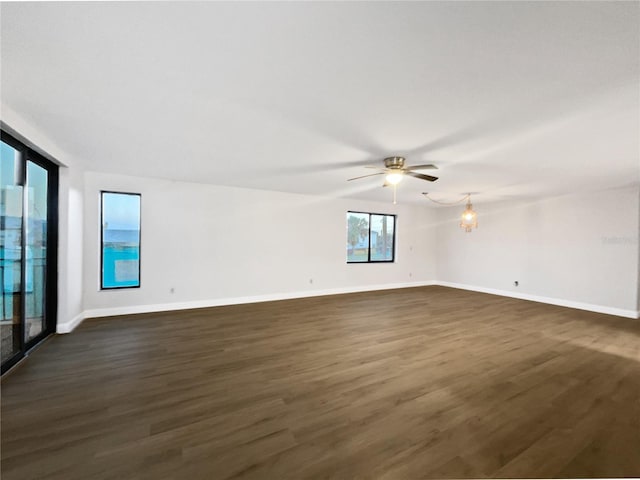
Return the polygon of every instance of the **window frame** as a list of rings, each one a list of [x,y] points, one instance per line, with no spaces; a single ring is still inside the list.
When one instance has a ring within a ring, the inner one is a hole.
[[[348,234],[348,215],[354,213],[352,214],[369,215],[368,228],[368,236],[367,261],[349,261],[347,252],[347,264],[362,264],[395,263],[397,224],[397,215],[395,214],[367,212],[347,210],[347,236]],[[389,260],[371,260],[371,216],[382,216],[393,217],[393,224],[394,226],[391,250],[392,258]]]
[[[105,291],[141,288],[142,278],[141,279],[142,247],[142,193],[107,190],[100,190],[99,200],[100,204],[100,269],[99,273],[100,277],[100,291]],[[137,285],[105,287],[104,284],[104,204],[103,202],[104,194],[112,194],[138,196],[139,198],[139,215],[140,215],[138,235],[138,281]]]

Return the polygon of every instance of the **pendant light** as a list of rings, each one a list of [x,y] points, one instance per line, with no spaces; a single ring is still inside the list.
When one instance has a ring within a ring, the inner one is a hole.
[[[440,205],[449,206],[457,205],[465,200],[467,201],[466,207],[461,216],[460,227],[464,229],[468,233],[478,226],[477,213],[473,209],[470,198],[471,194],[467,194],[461,199],[457,201],[449,203],[442,202],[431,198],[427,192],[423,192],[423,194],[426,198],[435,203]]]
[[[477,213],[473,210],[472,205],[470,199],[470,193],[467,197],[467,202],[466,207],[461,216],[460,227],[464,229],[467,234],[471,232],[473,228],[477,228],[478,224],[477,219]]]

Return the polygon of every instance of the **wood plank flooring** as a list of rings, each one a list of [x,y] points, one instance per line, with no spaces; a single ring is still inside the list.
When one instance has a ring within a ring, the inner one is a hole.
[[[441,287],[424,287],[85,321],[73,334],[54,337],[2,381],[1,416],[1,470],[3,480],[56,479],[190,479],[373,478],[386,479],[514,477],[607,477],[640,476],[640,321]]]

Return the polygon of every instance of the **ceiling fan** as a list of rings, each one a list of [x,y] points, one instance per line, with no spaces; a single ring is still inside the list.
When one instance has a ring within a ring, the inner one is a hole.
[[[382,175],[386,175],[383,186],[396,185],[401,182],[405,175],[432,182],[438,179],[437,177],[416,172],[414,170],[431,169],[438,169],[432,164],[405,166],[405,158],[400,156],[392,156],[384,159],[384,168],[373,166],[368,166],[364,168],[373,168],[381,171],[371,174],[355,177],[347,180],[350,181],[373,176]]]
[[[364,167],[378,169],[380,172],[347,179],[350,181],[373,176],[382,175],[386,175],[383,187],[393,186],[393,203],[396,204],[396,187],[401,182],[405,175],[432,182],[439,178],[429,175],[419,173],[413,170],[428,169],[437,169],[436,165],[430,164],[409,166],[405,166],[405,158],[400,156],[392,156],[384,159],[384,168],[372,166],[368,166]]]

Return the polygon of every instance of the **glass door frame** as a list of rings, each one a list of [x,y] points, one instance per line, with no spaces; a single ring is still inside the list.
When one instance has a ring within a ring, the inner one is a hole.
[[[57,322],[57,313],[58,291],[57,287],[58,261],[58,187],[59,183],[58,166],[36,151],[3,130],[0,130],[0,140],[21,153],[20,164],[20,184],[23,188],[22,197],[22,209],[21,240],[22,255],[21,260],[21,297],[20,304],[21,320],[19,328],[20,332],[20,349],[0,366],[2,375],[25,356],[31,349],[51,334],[55,333]],[[27,162],[31,162],[47,171],[47,227],[46,250],[45,295],[44,316],[44,327],[40,333],[27,342],[26,338],[26,266],[27,218],[28,214],[27,203]]]

